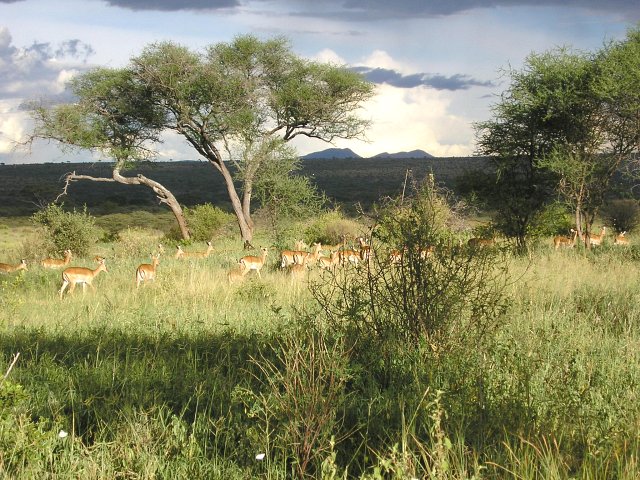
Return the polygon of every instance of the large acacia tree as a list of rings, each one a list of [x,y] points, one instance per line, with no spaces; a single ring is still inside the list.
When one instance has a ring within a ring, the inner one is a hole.
[[[340,138],[355,138],[363,136],[368,123],[357,114],[364,101],[371,97],[374,88],[359,75],[342,67],[305,60],[293,53],[285,39],[279,38],[263,41],[251,36],[239,36],[231,42],[211,45],[202,52],[195,52],[183,46],[168,42],[153,44],[144,49],[142,54],[132,59],[130,69],[139,83],[153,92],[154,104],[164,112],[164,127],[179,134],[223,176],[243,241],[251,241],[253,234],[251,203],[255,181],[264,169],[264,162],[274,157],[264,152],[269,145],[279,145],[273,139],[288,142],[298,136],[306,136],[330,142]],[[257,150],[261,155],[252,155]]]

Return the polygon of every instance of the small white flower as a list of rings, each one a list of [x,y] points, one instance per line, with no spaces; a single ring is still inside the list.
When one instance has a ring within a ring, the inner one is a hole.
[[[61,438],[66,438],[68,436],[68,432],[64,431],[65,430],[60,430],[58,434],[58,437]]]
[[[256,460],[261,461],[265,458],[265,453],[260,453],[255,456]]]

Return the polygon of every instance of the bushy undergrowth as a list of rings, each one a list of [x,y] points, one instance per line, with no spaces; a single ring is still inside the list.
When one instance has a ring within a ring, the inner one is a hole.
[[[219,230],[234,221],[234,216],[209,203],[198,205],[191,207],[185,207],[184,212],[191,235],[193,241],[210,241]]]
[[[91,247],[97,241],[98,233],[95,227],[95,220],[88,212],[86,208],[81,212],[75,211],[65,211],[61,205],[51,204],[33,215],[33,221],[43,229],[42,243],[44,249],[41,253],[55,255],[62,255],[65,250],[70,249],[77,256],[84,256],[88,254]]]
[[[375,255],[370,264],[329,274],[310,273],[310,282],[339,282],[341,295],[317,301],[304,285],[271,268],[231,286],[225,280],[230,261],[243,253],[218,249],[208,258],[186,261],[163,258],[156,281],[134,289],[133,272],[154,242],[138,256],[117,255],[110,259],[109,273],[96,278],[97,293],[58,299],[59,273],[38,269],[0,278],[0,363],[7,367],[16,352],[22,354],[6,380],[0,383],[0,475],[9,478],[355,478],[367,479],[414,478],[454,479],[473,478],[638,478],[640,399],[640,267],[629,251],[608,247],[595,251],[538,249],[529,260],[501,251],[471,251],[451,240],[446,213],[449,204],[437,201],[440,223],[427,221],[435,204],[418,195],[413,208],[382,218],[371,242]],[[387,266],[389,248],[403,249],[408,246],[402,264]],[[432,255],[421,259],[417,247],[435,245]]]

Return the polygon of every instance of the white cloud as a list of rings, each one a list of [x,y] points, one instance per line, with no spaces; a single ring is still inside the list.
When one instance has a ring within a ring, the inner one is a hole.
[[[312,57],[313,60],[318,62],[334,64],[335,65],[345,65],[347,62],[338,54],[334,51],[330,49],[323,49]]]
[[[367,133],[368,142],[337,141],[337,146],[351,148],[361,156],[368,157],[385,151],[390,152],[406,151],[421,149],[435,156],[466,156],[472,153],[473,131],[467,120],[450,113],[451,100],[448,93],[422,87],[402,89],[386,85],[378,85],[376,89],[376,96],[365,105],[363,115],[372,119],[372,125]]]

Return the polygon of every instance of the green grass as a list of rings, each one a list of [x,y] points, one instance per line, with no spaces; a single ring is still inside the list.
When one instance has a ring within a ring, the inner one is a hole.
[[[640,264],[636,250],[607,247],[593,252],[552,250],[550,240],[539,246],[530,259],[513,257],[510,268],[509,307],[496,332],[482,345],[441,356],[428,345],[387,351],[355,345],[322,328],[322,315],[305,282],[296,282],[278,270],[275,250],[260,278],[251,273],[244,281],[229,285],[225,274],[244,253],[235,239],[221,238],[209,259],[175,260],[170,245],[159,266],[157,281],[135,289],[134,272],[138,264],[150,261],[145,253],[130,257],[122,244],[97,244],[95,253],[106,255],[109,272],[95,278],[96,293],[80,291],[59,300],[60,272],[43,270],[35,264],[22,274],[0,277],[0,358],[7,367],[16,352],[21,354],[7,381],[0,385],[0,470],[5,476],[24,478],[280,478],[296,475],[303,433],[316,433],[310,473],[315,477],[338,478],[343,474],[363,478],[639,478],[640,412]],[[0,230],[0,242],[7,252],[19,252],[21,234],[10,228]],[[393,374],[384,378],[376,358],[391,354]],[[74,265],[94,266],[88,258],[74,260]],[[271,245],[268,236],[253,243]],[[202,250],[202,245],[188,245],[187,249]],[[70,434],[60,439],[60,429]]]

